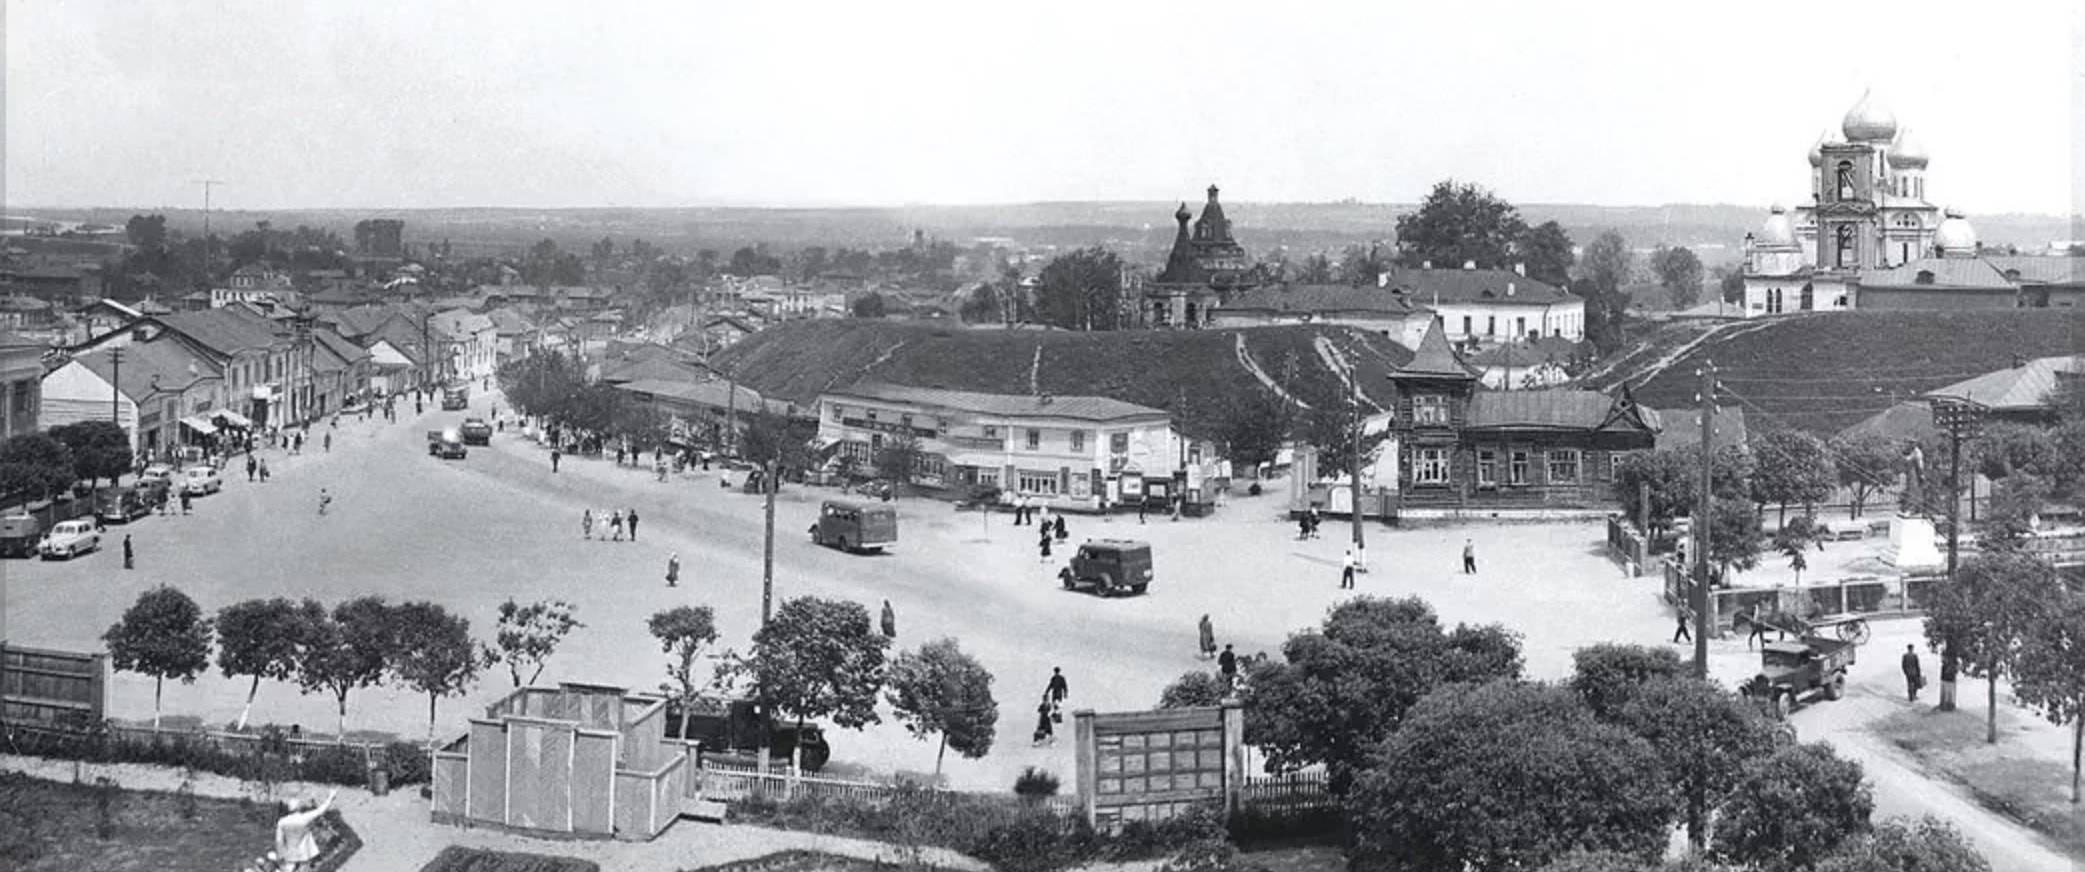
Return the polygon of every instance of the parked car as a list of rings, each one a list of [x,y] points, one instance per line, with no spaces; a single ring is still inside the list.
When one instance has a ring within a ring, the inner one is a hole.
[[[493,426],[482,418],[471,417],[465,419],[460,428],[461,437],[464,444],[483,446],[488,445],[494,430]]]
[[[819,771],[830,759],[830,749],[818,724],[805,723],[800,734],[795,723],[760,715],[757,704],[745,699],[696,698],[694,702],[694,714],[688,726],[688,737],[700,740],[703,753],[756,753],[764,736],[771,755],[782,760],[789,758],[802,737],[802,766],[807,771]],[[668,702],[663,725],[666,737],[681,737],[683,710],[678,699]]]
[[[37,553],[42,533],[42,524],[35,516],[23,513],[0,517],[0,557],[28,557]]]
[[[1084,588],[1103,596],[1143,594],[1153,579],[1153,563],[1150,544],[1137,540],[1101,539],[1088,541],[1080,546],[1067,567],[1060,571],[1060,581],[1065,589],[1072,590]]]
[[[69,559],[83,553],[95,550],[99,547],[100,536],[92,520],[75,519],[58,523],[39,543],[38,550],[43,559],[51,559],[61,556]]]
[[[152,507],[135,487],[116,486],[96,492],[96,517],[107,523],[128,523],[135,518],[149,513]]]
[[[182,486],[183,492],[192,495],[200,495],[213,494],[221,491],[222,480],[216,468],[208,465],[190,466],[183,471]]]
[[[148,510],[155,509],[164,504],[171,493],[171,482],[166,478],[151,478],[141,477],[133,486]]]
[[[140,474],[140,480],[147,480],[154,479],[171,483],[177,474],[176,468],[170,464],[160,463],[154,463],[147,466]]]

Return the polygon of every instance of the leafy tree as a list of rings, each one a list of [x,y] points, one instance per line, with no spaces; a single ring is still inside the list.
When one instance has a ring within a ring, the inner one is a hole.
[[[869,292],[854,299],[849,310],[854,318],[879,319],[887,316],[887,304],[885,299],[879,292]]]
[[[1485,268],[1501,268],[1509,262],[1516,243],[1527,234],[1527,227],[1515,207],[1481,186],[1448,179],[1436,183],[1415,213],[1398,216],[1395,227],[1399,250],[1398,261],[1406,267],[1418,267],[1427,262],[1451,270],[1470,260]]]
[[[1964,445],[1964,460],[1979,474],[1992,480],[2003,480],[2016,473],[2036,475],[2054,475],[2059,462],[2059,450],[2053,429],[2020,422],[1994,422],[1985,426],[1977,436]]]
[[[161,585],[144,592],[103,635],[114,670],[147,674],[155,679],[154,729],[160,725],[163,682],[170,677],[189,684],[209,667],[212,626],[193,599],[172,586]]]
[[[1638,689],[1618,712],[1617,721],[1648,742],[1658,754],[1674,794],[1685,803],[1684,822],[1693,844],[1700,845],[1706,841],[1706,810],[1720,803],[1736,786],[1745,762],[1771,755],[1778,743],[1776,731],[1759,710],[1721,687],[1689,677],[1670,677],[1649,682]]]
[[[2063,602],[2036,620],[2025,637],[2015,670],[2015,690],[2021,701],[2035,708],[2054,724],[2072,726],[2074,732],[2071,789],[2071,804],[2080,803],[2080,749],[2085,747],[2085,595],[2073,593],[2065,597]]]
[[[128,436],[121,426],[106,420],[88,420],[51,428],[50,435],[69,448],[76,477],[93,482],[106,478],[112,481],[131,471],[133,458]]]
[[[924,457],[919,436],[910,432],[888,434],[876,450],[873,459],[878,475],[891,483],[896,488],[902,489],[912,483]]]
[[[1823,531],[1806,516],[1799,517],[1782,525],[1774,537],[1774,548],[1789,560],[1789,564],[1795,575],[1795,584],[1799,587],[1801,583],[1801,575],[1807,568],[1807,552],[1823,536]]]
[[[1954,581],[1944,585],[1926,602],[1925,636],[1934,647],[1953,652],[1961,672],[1987,680],[1987,743],[1996,744],[1997,680],[2022,666],[2025,646],[2039,618],[2057,608],[2063,585],[2052,566],[2031,555],[2016,551],[1999,551],[1972,556],[1960,563]]]
[[[11,494],[47,496],[70,487],[77,478],[70,451],[63,443],[46,434],[32,433],[15,436],[0,444],[0,488]]]
[[[1867,832],[1873,805],[1872,791],[1863,781],[1861,764],[1837,757],[1828,744],[1814,743],[1788,747],[1748,763],[1714,825],[1713,849],[1726,860],[1755,864],[1767,870],[1810,869],[1844,840]]]
[[[1994,482],[1983,514],[1975,523],[1979,548],[1986,552],[2022,548],[2036,535],[2036,520],[2050,497],[2050,486],[2044,478],[2024,472],[2015,472]]]
[[[1761,526],[1757,512],[1749,502],[1719,495],[1712,501],[1710,521],[1710,538],[1707,559],[1716,568],[1719,578],[1728,580],[1734,571],[1749,571],[1758,565],[1761,554]]]
[[[812,465],[815,456],[810,442],[816,437],[816,424],[790,418],[779,413],[762,410],[742,416],[744,430],[740,444],[740,452],[748,461],[764,466],[772,461],[784,469],[805,469]]]
[[[481,646],[479,657],[483,666],[488,669],[505,663],[516,688],[533,684],[541,674],[547,661],[568,634],[584,625],[573,617],[574,606],[561,600],[545,600],[523,605],[511,598],[499,605],[493,644]]]
[[[1338,278],[1341,282],[1359,287],[1373,287],[1380,277],[1393,263],[1376,246],[1355,244],[1344,248],[1338,269]]]
[[[1770,429],[1753,439],[1757,464],[1753,480],[1753,496],[1761,505],[1776,504],[1780,510],[1780,520],[1786,521],[1786,508],[1791,504],[1811,505],[1829,499],[1840,477],[1835,463],[1822,440],[1810,434],[1790,429]]]
[[[1255,468],[1274,461],[1287,438],[1291,425],[1292,413],[1288,403],[1271,392],[1255,391],[1226,417],[1221,425],[1220,437],[1226,447],[1226,456],[1240,468]]]
[[[1336,275],[1336,266],[1324,252],[1313,252],[1297,264],[1294,279],[1297,284],[1317,285],[1332,284]]]
[[[1355,868],[1514,870],[1534,867],[1573,850],[1607,850],[1649,856],[1663,848],[1675,807],[1655,748],[1625,729],[1598,721],[1571,692],[1554,687],[1503,680],[1480,685],[1444,687],[1416,703],[1403,725],[1376,748],[1346,803],[1353,843],[1349,856]]]
[[[1122,263],[1115,253],[1099,246],[1077,250],[1055,257],[1044,266],[1038,277],[1036,306],[1042,323],[1070,330],[1113,330],[1121,327]]]
[[[759,243],[754,246],[741,247],[733,253],[724,271],[733,275],[743,277],[762,275],[774,275],[781,272],[783,266],[780,259],[768,253],[766,243]]]
[[[1613,643],[1600,643],[1577,649],[1573,653],[1574,672],[1566,685],[1581,697],[1595,716],[1607,721],[1619,718],[1624,708],[1645,686],[1654,682],[1678,678],[1685,674],[1685,667],[1677,652],[1668,647]]]
[[[1566,287],[1569,282],[1569,272],[1576,260],[1575,243],[1556,221],[1547,221],[1530,229],[1514,247],[1526,265],[1526,272],[1529,277],[1560,288]]]
[[[1871,832],[1843,843],[1814,867],[1814,872],[1991,872],[1991,866],[1968,839],[1951,824],[1931,816],[1924,816],[1915,822],[1893,819],[1876,824]]]
[[[1220,674],[1208,671],[1192,671],[1183,674],[1163,689],[1157,708],[1168,709],[1218,706],[1231,693]]]
[[[1625,238],[1612,229],[1603,232],[1586,246],[1580,261],[1583,281],[1574,282],[1571,291],[1586,300],[1585,325],[1587,339],[1604,355],[1621,347],[1624,340],[1622,329],[1631,299],[1621,290],[1631,277],[1633,255]]]
[[[662,651],[672,657],[667,669],[670,681],[661,685],[663,691],[672,694],[682,703],[682,740],[690,736],[689,728],[693,720],[694,703],[699,691],[708,682],[698,683],[694,678],[695,664],[718,639],[712,609],[706,606],[681,606],[654,613],[648,620],[648,630],[660,642]]]
[[[959,308],[959,317],[966,323],[998,323],[1004,318],[1003,303],[1000,292],[991,284],[983,283],[975,287]]]
[[[1661,286],[1667,293],[1674,307],[1682,309],[1693,306],[1699,301],[1704,273],[1703,264],[1692,250],[1683,246],[1661,246],[1652,253],[1650,265]]]
[[[1502,627],[1460,625],[1445,633],[1431,607],[1419,598],[1385,599],[1362,597],[1335,606],[1321,628],[1291,635],[1281,648],[1285,661],[1256,664],[1250,670],[1244,697],[1249,730],[1266,754],[1269,771],[1291,771],[1313,763],[1327,765],[1335,790],[1342,793],[1375,744],[1398,729],[1408,710],[1422,697],[1443,684],[1519,677],[1522,664],[1517,636]]]
[[[224,607],[216,614],[215,625],[218,645],[217,664],[227,678],[249,676],[251,681],[246,702],[235,728],[243,731],[249,718],[261,678],[285,682],[295,675],[300,647],[305,644],[309,631],[304,614],[295,603],[284,597],[252,599]]]
[[[1743,304],[1745,297],[1745,278],[1742,270],[1737,268],[1719,267],[1715,272],[1720,298],[1725,303]]]
[[[1887,489],[1896,478],[1899,453],[1897,445],[1883,435],[1871,434],[1842,434],[1828,443],[1827,451],[1834,460],[1839,484],[1850,492],[1849,518],[1858,518],[1871,497]]]
[[[1651,529],[1646,532],[1658,538],[1670,530],[1676,517],[1691,514],[1697,486],[1698,462],[1687,452],[1675,449],[1627,453],[1614,469],[1613,491],[1629,519],[1647,518]]]
[[[612,238],[605,236],[592,245],[591,253],[594,261],[606,261],[613,258],[616,247]]]
[[[429,742],[433,743],[438,701],[440,697],[461,695],[476,681],[480,667],[466,618],[448,613],[443,607],[429,602],[415,601],[401,604],[389,611],[396,642],[391,661],[392,674],[404,685],[427,695],[429,702]]]
[[[165,216],[161,214],[146,215],[134,214],[126,222],[125,228],[127,241],[133,246],[147,252],[160,252],[165,248],[168,236]]]
[[[881,721],[874,708],[885,680],[885,651],[889,640],[876,629],[867,610],[858,603],[803,597],[784,601],[771,620],[754,635],[751,655],[730,668],[733,675],[748,675],[756,699],[780,713],[794,715],[799,732],[807,719],[828,718],[838,726],[852,729]],[[800,747],[792,766],[800,766]]]
[[[310,632],[299,656],[298,681],[305,691],[324,690],[334,695],[337,707],[339,735],[344,738],[347,698],[354,689],[379,685],[391,667],[397,648],[397,636],[393,622],[393,610],[381,597],[368,596],[339,603],[328,616],[318,602],[307,599],[300,608]]]
[[[977,759],[986,755],[992,747],[999,710],[991,692],[993,676],[978,661],[960,649],[955,639],[945,638],[925,644],[916,652],[901,652],[890,665],[887,693],[897,719],[918,739],[939,735],[935,774],[939,778],[946,750],[952,747],[964,758]]]

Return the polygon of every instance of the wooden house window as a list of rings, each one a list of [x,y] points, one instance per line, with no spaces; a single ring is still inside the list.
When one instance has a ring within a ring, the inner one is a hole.
[[[1026,447],[1030,450],[1037,450],[1040,448],[1041,436],[1041,430],[1031,428],[1026,431]]]
[[[1497,486],[1497,451],[1489,449],[1477,451],[1476,477],[1478,486],[1488,488]]]
[[[1081,430],[1073,430],[1070,434],[1070,443],[1071,451],[1075,453],[1085,451],[1085,432]]]
[[[1576,484],[1580,479],[1581,453],[1574,449],[1553,449],[1548,452],[1547,460],[1548,482],[1555,484]]]
[[[1435,425],[1444,426],[1450,424],[1446,397],[1439,395],[1416,395],[1413,399],[1413,419],[1415,426]]]
[[[1449,461],[1447,448],[1421,448],[1418,453],[1418,462],[1416,466],[1416,483],[1441,485],[1448,482]]]
[[[1524,485],[1528,483],[1530,452],[1523,450],[1509,451],[1508,478],[1508,485]]]

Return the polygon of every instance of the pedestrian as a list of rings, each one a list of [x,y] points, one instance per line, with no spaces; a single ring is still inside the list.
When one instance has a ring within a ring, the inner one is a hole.
[[[1467,538],[1462,552],[1463,572],[1467,574],[1475,574],[1477,570],[1477,563],[1473,540]]]
[[[1036,746],[1041,746],[1047,743],[1054,744],[1054,727],[1052,719],[1052,706],[1046,697],[1038,706],[1038,720],[1031,743]]]
[[[613,541],[622,541],[624,520],[621,512],[618,510],[611,512],[609,524],[609,528],[612,533]]]
[[[258,464],[259,479],[263,483],[267,482],[270,478],[270,470],[265,460],[260,460]]]
[[[1913,645],[1907,644],[1905,652],[1901,659],[1901,667],[1906,681],[1908,702],[1916,702],[1918,693],[1922,688],[1924,684],[1920,662]]]
[[[1237,672],[1237,660],[1231,644],[1226,644],[1222,652],[1218,657],[1219,670],[1227,689],[1235,687]]]
[[[291,800],[288,804],[288,813],[279,818],[275,830],[275,856],[280,859],[286,872],[300,872],[311,867],[319,857],[320,850],[312,830],[313,824],[330,809],[337,794],[337,788],[330,793],[323,803],[315,803],[308,799]]]
[[[626,513],[626,522],[631,542],[636,542],[637,538],[639,517],[636,510],[633,508]]]
[[[1311,505],[1308,510],[1308,538],[1315,539],[1319,538],[1319,533],[1322,523],[1322,515],[1317,505]]]
[[[617,446],[615,457],[615,464],[619,467],[624,464],[625,456],[625,450],[619,445]]]
[[[1752,650],[1754,639],[1762,646],[1766,643],[1767,625],[1762,618],[1763,606],[1756,602],[1750,611],[1750,615],[1747,621],[1748,625],[1747,647],[1748,651]]]
[[[191,493],[184,488],[180,495],[180,501],[183,515],[188,515],[191,511],[191,507],[192,497]]]
[[[677,583],[680,571],[680,563],[677,552],[673,552],[670,556],[667,564],[666,575],[666,580],[669,587],[677,587]]]
[[[894,639],[896,634],[895,615],[894,610],[888,599],[884,599],[881,614],[881,630],[885,637]]]
[[[1068,695],[1068,683],[1061,671],[1061,667],[1053,667],[1053,674],[1046,687],[1046,699],[1052,703],[1061,704]]]
[[[589,508],[583,511],[582,522],[582,526],[583,540],[591,540],[591,534],[594,524],[594,516],[592,510]]]
[[[1140,495],[1137,500],[1137,518],[1140,525],[1146,523],[1147,507],[1144,497]]]
[[[257,462],[250,452],[247,457],[245,466],[249,479],[250,483],[255,481],[257,472]]]
[[[1066,524],[1063,516],[1061,513],[1056,516],[1054,528],[1055,532],[1055,538],[1061,542],[1067,540],[1068,536]]]
[[[1022,526],[1024,515],[1025,497],[1021,495],[1017,494],[1012,497],[1011,503],[1013,514],[1013,526]]]
[[[1215,644],[1213,632],[1213,625],[1210,617],[1206,612],[1198,622],[1199,651],[1202,659],[1209,659],[1215,655]]]
[[[332,498],[329,492],[326,488],[322,487],[319,494],[318,511],[319,515],[323,516],[327,513]]]
[[[562,454],[556,447],[553,447],[550,453],[550,462],[553,474],[557,473]]]
[[[134,553],[131,535],[126,533],[122,543],[123,555],[123,563],[126,570],[134,569]]]
[[[1039,544],[1040,558],[1042,562],[1048,563],[1052,555],[1052,540],[1047,531],[1039,538]]]
[[[1298,524],[1298,541],[1310,539],[1311,529],[1311,520],[1308,511],[1299,513],[1296,519]]]
[[[1672,639],[1672,644],[1678,644],[1684,641],[1692,641],[1692,633],[1689,625],[1693,618],[1693,613],[1690,607],[1683,603],[1678,607],[1676,629]]]
[[[323,439],[323,449],[325,453],[330,453],[330,449],[332,441],[332,435],[330,431],[325,433]]]
[[[668,474],[668,468],[666,460],[663,454],[655,457],[655,465],[656,480],[659,482],[665,482]]]
[[[1358,563],[1353,547],[1349,546],[1345,552],[1340,585],[1340,589],[1350,589],[1355,587],[1355,577]]]

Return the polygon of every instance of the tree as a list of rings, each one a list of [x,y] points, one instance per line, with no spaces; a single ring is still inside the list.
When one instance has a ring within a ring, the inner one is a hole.
[[[1692,250],[1683,246],[1661,246],[1652,253],[1650,265],[1661,286],[1667,293],[1674,307],[1681,310],[1690,307],[1699,302],[1704,274],[1703,264]]]
[[[1561,288],[1569,284],[1569,272],[1576,260],[1575,243],[1556,221],[1548,221],[1530,229],[1514,248],[1525,263],[1527,277]]]
[[[398,646],[391,607],[380,597],[368,596],[339,603],[328,616],[318,602],[306,599],[301,608],[310,631],[298,661],[298,681],[305,691],[326,690],[336,699],[338,736],[345,741],[345,716],[349,694],[355,689],[379,685],[389,671]]]
[[[153,676],[155,683],[154,729],[159,728],[163,682],[170,677],[189,684],[209,667],[212,626],[193,599],[172,586],[161,585],[144,592],[103,635],[113,669]]]
[[[72,458],[75,476],[94,483],[103,478],[113,481],[133,469],[133,457],[128,436],[122,427],[109,420],[88,420],[51,428],[50,435],[67,446]]]
[[[1374,287],[1379,280],[1379,276],[1391,266],[1391,262],[1376,245],[1348,245],[1344,250],[1338,268],[1338,281],[1358,287]]]
[[[1448,179],[1436,183],[1415,213],[1398,216],[1395,223],[1399,263],[1407,267],[1419,267],[1429,262],[1440,268],[1453,269],[1471,261],[1484,268],[1502,268],[1509,262],[1515,245],[1529,232],[1515,207],[1481,186]]]
[[[2034,621],[2024,640],[2015,673],[2015,691],[2021,701],[2035,708],[2055,725],[2071,724],[2073,730],[2071,804],[2080,804],[2081,755],[2085,755],[2085,595],[2073,593],[2065,597],[2060,605]]]
[[[165,248],[168,235],[165,216],[161,214],[146,215],[134,214],[126,222],[125,228],[127,241],[133,246],[146,252],[161,252]]]
[[[900,490],[912,483],[924,457],[920,439],[915,433],[908,432],[889,434],[875,451],[873,459],[878,475]]]
[[[606,261],[613,258],[616,248],[613,238],[605,236],[593,244],[591,250],[592,258],[596,261]]]
[[[499,606],[493,645],[481,645],[480,659],[485,669],[504,663],[510,672],[514,688],[533,684],[543,671],[546,662],[567,635],[584,625],[573,617],[574,606],[563,601],[549,600],[523,605],[510,598]]]
[[[952,747],[963,757],[976,760],[988,754],[993,743],[998,711],[991,689],[993,677],[976,659],[962,651],[954,639],[945,638],[925,644],[916,652],[901,652],[889,666],[888,695],[896,717],[918,739],[939,735],[935,774],[939,779],[946,750]]]
[[[1336,266],[1324,252],[1313,252],[1302,260],[1296,268],[1294,280],[1299,284],[1308,285],[1320,285],[1333,283],[1336,273]]]
[[[869,292],[854,299],[850,307],[850,312],[854,318],[877,319],[886,317],[887,311],[887,303],[883,296],[876,292]]]
[[[1249,671],[1244,698],[1249,731],[1266,754],[1269,771],[1291,771],[1310,764],[1326,765],[1336,792],[1343,792],[1376,743],[1396,730],[1408,710],[1428,693],[1444,684],[1519,677],[1522,664],[1517,636],[1497,625],[1460,625],[1444,633],[1432,608],[1419,598],[1385,599],[1362,597],[1335,606],[1321,627],[1291,635],[1281,648],[1285,661],[1256,664]]]
[[[1863,781],[1861,764],[1837,757],[1826,743],[1794,745],[1748,763],[1714,825],[1713,849],[1726,860],[1755,864],[1770,870],[1808,869],[1846,839],[1867,832],[1873,807],[1872,791]]]
[[[1706,810],[1720,804],[1737,785],[1745,762],[1771,755],[1778,745],[1777,732],[1758,709],[1719,686],[1689,677],[1675,676],[1652,681],[1639,688],[1622,707],[1615,720],[1652,745],[1674,792],[1685,804],[1684,824],[1695,845],[1706,843]]]
[[[1733,571],[1749,571],[1757,566],[1761,555],[1761,526],[1757,511],[1748,501],[1719,495],[1712,500],[1710,520],[1710,538],[1707,559],[1716,569],[1718,577],[1728,581]]]
[[[681,606],[654,613],[648,620],[648,628],[653,637],[659,641],[663,652],[671,656],[667,671],[670,681],[661,685],[662,690],[680,701],[682,713],[682,740],[689,738],[689,727],[693,720],[694,703],[700,689],[709,682],[698,683],[694,676],[696,663],[718,639],[712,609],[706,606],[695,607]]]
[[[1742,268],[1718,267],[1715,271],[1719,294],[1719,299],[1726,303],[1743,304],[1745,296],[1745,278]]]
[[[1273,462],[1287,439],[1292,419],[1291,409],[1286,401],[1269,391],[1255,391],[1239,403],[1238,407],[1224,417],[1219,435],[1225,445],[1227,458],[1240,468],[1254,468]]]
[[[2022,664],[2023,651],[2039,617],[2056,610],[2063,586],[2053,567],[2034,556],[2014,550],[1978,554],[1961,562],[1952,583],[1944,584],[1926,602],[1925,636],[1934,647],[1953,651],[1961,672],[1987,680],[1987,743],[1996,744],[1997,680]]]
[[[1156,708],[1169,709],[1216,706],[1232,693],[1222,677],[1216,673],[1207,671],[1192,671],[1183,674],[1163,689]]]
[[[816,437],[816,423],[797,420],[776,412],[761,410],[742,414],[744,430],[740,443],[740,453],[749,461],[762,466],[772,462],[784,469],[805,469],[812,465],[815,455],[810,443]]]
[[[762,275],[775,275],[781,272],[783,267],[780,259],[768,253],[766,243],[759,243],[753,246],[742,247],[734,252],[724,270],[733,275],[743,277]]]
[[[1005,316],[1001,294],[989,283],[981,283],[974,288],[961,305],[959,309],[959,317],[966,323],[999,323]]]
[[[874,708],[885,679],[885,650],[890,640],[877,631],[867,610],[858,603],[803,597],[785,601],[767,624],[754,634],[751,655],[729,668],[732,675],[748,675],[755,698],[774,711],[794,716],[800,734],[806,719],[826,718],[850,730],[881,721]],[[800,766],[800,746],[791,766]]]
[[[10,494],[44,497],[70,487],[77,478],[70,451],[63,443],[46,434],[32,433],[15,436],[0,444],[0,489]]]
[[[396,642],[391,661],[393,676],[406,686],[429,695],[429,743],[433,742],[439,697],[462,695],[477,678],[480,667],[466,618],[448,613],[443,607],[429,602],[415,601],[401,604],[389,611]]]
[[[1042,323],[1070,330],[1113,330],[1121,327],[1122,265],[1118,255],[1104,248],[1091,246],[1055,257],[1044,266],[1038,277],[1035,303]]]
[[[1475,686],[1447,686],[1417,702],[1403,726],[1376,747],[1346,804],[1352,836],[1351,865],[1358,869],[1424,869],[1515,870],[1535,867],[1573,850],[1608,850],[1650,857],[1663,848],[1675,807],[1655,748],[1623,728],[1598,721],[1573,694],[1561,688],[1503,680]]]
[[[218,645],[217,664],[226,678],[251,677],[248,695],[235,729],[244,730],[251,712],[260,680],[287,681],[295,675],[299,650],[306,642],[310,629],[297,605],[285,597],[253,599],[223,607],[216,616],[215,627]]]
[[[1613,483],[1614,494],[1630,520],[1647,518],[1650,528],[1647,532],[1655,539],[1671,529],[1677,517],[1691,514],[1697,486],[1698,460],[1692,458],[1689,452],[1678,450],[1656,450],[1626,454],[1616,466]]]
[[[1770,503],[1780,506],[1780,520],[1786,521],[1786,508],[1791,504],[1809,506],[1829,498],[1837,484],[1839,476],[1836,465],[1822,440],[1810,434],[1791,429],[1779,428],[1765,431],[1752,440],[1757,465],[1753,479],[1753,497],[1763,506]]]
[[[1567,686],[1578,694],[1595,716],[1604,720],[1618,719],[1625,706],[1649,683],[1681,677],[1686,669],[1676,651],[1670,648],[1616,643],[1601,643],[1577,649],[1573,653],[1574,670]]]
[[[1914,822],[1893,819],[1876,824],[1871,832],[1843,843],[1814,867],[1814,872],[1991,872],[1991,866],[1968,839],[1951,824],[1931,816],[1925,816]]]
[[[1573,293],[1585,299],[1585,328],[1587,339],[1603,355],[1621,348],[1624,339],[1622,331],[1631,297],[1621,291],[1631,277],[1633,255],[1625,238],[1612,229],[1603,232],[1586,246],[1579,265],[1584,277],[1570,288]]]
[[[1827,452],[1835,459],[1839,485],[1848,489],[1851,497],[1849,518],[1858,518],[1871,497],[1888,488],[1895,480],[1899,454],[1897,445],[1883,435],[1870,434],[1841,434],[1828,443]]]
[[[1774,538],[1774,548],[1789,560],[1789,564],[1795,575],[1795,585],[1801,587],[1801,575],[1807,568],[1807,551],[1823,537],[1823,531],[1815,525],[1808,516],[1801,516],[1781,526]]]

